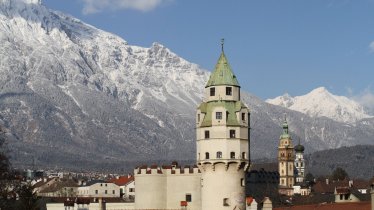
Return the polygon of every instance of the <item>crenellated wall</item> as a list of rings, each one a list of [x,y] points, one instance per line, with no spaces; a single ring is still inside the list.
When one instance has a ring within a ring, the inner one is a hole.
[[[135,180],[135,193],[136,191],[135,205],[136,209],[179,209],[180,207],[181,201],[186,201],[187,197],[192,199],[188,203],[187,209],[201,209],[201,174],[197,166],[185,166],[181,167],[176,164],[166,166],[159,166],[155,165],[149,166],[143,166],[139,167],[134,170]]]

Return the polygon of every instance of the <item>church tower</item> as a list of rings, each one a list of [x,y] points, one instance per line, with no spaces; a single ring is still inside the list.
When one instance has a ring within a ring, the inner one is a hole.
[[[205,87],[205,95],[204,100],[197,109],[196,118],[197,154],[197,163],[202,175],[201,181],[202,205],[202,210],[218,210],[245,209],[245,172],[249,166],[249,152],[248,139],[249,131],[248,127],[249,123],[249,110],[240,100],[240,86],[236,78],[231,69],[223,50],[223,42],[222,45],[222,51],[214,70],[211,75]]]
[[[302,183],[304,182],[305,174],[305,161],[303,155],[305,149],[303,145],[300,144],[300,140],[297,146],[296,144],[295,149],[296,156],[295,160],[296,176],[296,183]]]
[[[278,149],[279,172],[280,176],[280,181],[279,192],[280,194],[289,195],[293,195],[294,175],[294,148],[293,146],[291,137],[289,133],[288,126],[286,117],[282,126],[283,128],[283,132],[280,137]]]

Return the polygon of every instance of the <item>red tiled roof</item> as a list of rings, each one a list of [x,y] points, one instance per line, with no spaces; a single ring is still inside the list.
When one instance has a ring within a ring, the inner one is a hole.
[[[134,181],[134,176],[129,176],[131,177],[126,176],[122,176],[117,179],[115,178],[110,179],[108,182],[113,183],[119,186],[123,186],[131,182],[132,181]]]
[[[350,203],[337,203],[321,204],[305,205],[297,206],[293,206],[281,207],[273,208],[273,210],[371,210],[371,203],[369,202],[354,202]]]

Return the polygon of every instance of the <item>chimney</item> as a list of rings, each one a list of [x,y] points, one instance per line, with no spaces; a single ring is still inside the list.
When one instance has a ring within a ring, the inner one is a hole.
[[[349,186],[350,188],[353,187],[353,180],[349,180]]]
[[[326,184],[329,185],[329,180],[330,179],[326,178]]]
[[[371,185],[371,190],[370,188],[371,198],[371,210],[374,210],[374,183],[372,184]]]
[[[263,210],[272,210],[273,208],[271,200],[270,201],[269,197],[265,197],[263,203]]]

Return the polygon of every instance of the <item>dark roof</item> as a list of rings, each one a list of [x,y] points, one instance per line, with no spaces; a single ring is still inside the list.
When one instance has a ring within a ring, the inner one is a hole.
[[[97,198],[89,197],[54,197],[52,198],[47,198],[47,203],[65,203],[67,200],[72,201],[75,203],[82,204],[97,203],[98,201],[98,199]],[[107,198],[103,198],[103,202],[104,201],[107,203],[115,203],[126,202],[123,198],[117,197],[109,197]]]
[[[358,189],[369,189],[370,185],[370,182],[368,181],[362,180],[356,179],[358,180],[345,180],[337,181],[329,180],[329,182],[327,185],[326,181],[317,181],[315,185],[313,187],[314,192],[321,193],[333,193],[335,192],[335,188],[341,188]],[[352,185],[349,184],[351,183]]]
[[[88,181],[85,186],[89,186],[99,183],[107,183],[103,180],[90,180],[92,181]]]
[[[371,206],[370,202],[353,202],[351,203],[325,203],[308,205],[290,206],[273,208],[273,210],[371,210]]]
[[[258,170],[256,171],[264,170],[270,172],[276,172],[274,171],[278,172],[278,163],[276,162],[272,162],[274,163],[257,163],[259,164],[254,163],[251,167],[251,170]]]
[[[67,180],[63,180],[57,181],[51,184],[51,185],[40,191],[40,193],[46,193],[55,192],[65,187],[78,187],[78,185],[75,181],[68,179]]]

